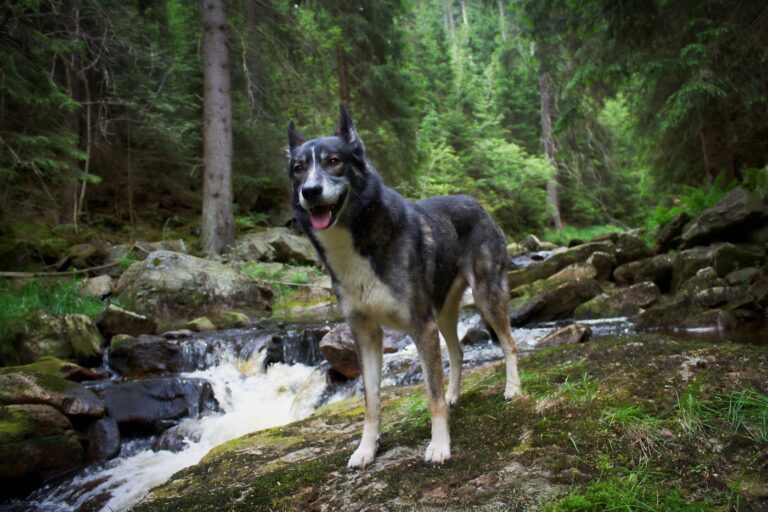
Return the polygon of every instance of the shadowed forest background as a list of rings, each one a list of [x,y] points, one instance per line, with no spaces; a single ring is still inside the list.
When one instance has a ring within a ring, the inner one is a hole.
[[[226,3],[232,105],[234,217],[237,230],[288,222],[288,182],[284,168],[287,120],[292,117],[301,131],[312,136],[330,133],[340,100],[350,107],[373,162],[389,184],[410,198],[463,192],[477,196],[511,237],[552,228],[603,225],[656,227],[681,209],[702,210],[738,181],[759,192],[766,182],[768,144],[768,8],[764,2],[710,0],[705,2],[518,0],[470,1],[423,0],[362,2],[239,0]],[[183,237],[199,248],[203,163],[203,73],[201,9],[199,3],[176,0],[21,0],[4,2],[0,10],[0,260],[6,269],[56,261],[68,246],[97,236],[111,240]]]

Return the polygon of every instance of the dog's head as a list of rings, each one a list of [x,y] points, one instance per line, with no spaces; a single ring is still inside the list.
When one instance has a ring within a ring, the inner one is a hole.
[[[343,105],[340,105],[340,116],[338,128],[335,135],[305,141],[296,130],[292,120],[289,125],[289,160],[288,171],[292,186],[292,206],[299,222],[316,230],[322,230],[332,227],[344,216],[352,182],[354,178],[364,172],[366,167],[363,144],[358,135],[351,117]]]

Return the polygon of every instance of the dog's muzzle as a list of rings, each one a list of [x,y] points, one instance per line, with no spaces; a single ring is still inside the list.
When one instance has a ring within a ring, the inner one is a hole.
[[[317,230],[322,230],[330,227],[334,224],[343,205],[346,197],[346,191],[343,191],[339,194],[329,197],[323,187],[318,185],[306,186],[301,188],[301,206],[310,213],[310,220],[313,228]]]

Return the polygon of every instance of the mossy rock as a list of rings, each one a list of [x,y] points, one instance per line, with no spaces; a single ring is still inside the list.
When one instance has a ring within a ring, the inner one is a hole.
[[[363,417],[363,400],[359,396],[322,408],[306,420],[238,438],[211,451],[199,464],[180,471],[136,506],[135,511],[217,510],[571,510],[567,504],[589,501],[600,493],[620,499],[633,481],[645,487],[634,486],[637,509],[672,509],[673,504],[689,504],[676,510],[725,510],[737,499],[748,510],[758,510],[766,505],[762,487],[747,484],[768,481],[764,457],[767,440],[754,436],[760,429],[759,409],[742,416],[739,425],[729,420],[729,404],[748,391],[757,403],[766,399],[768,352],[765,347],[685,342],[656,334],[630,338],[614,338],[544,350],[519,361],[526,396],[510,402],[503,399],[504,369],[499,365],[468,372],[463,380],[461,402],[451,410],[452,459],[443,465],[427,466],[421,459],[430,434],[428,407],[422,387],[389,389],[383,393],[381,446],[374,464],[359,472],[346,469],[346,462],[358,443]],[[632,510],[625,502],[606,503],[615,509]],[[735,474],[745,485],[734,485]]]
[[[84,380],[94,378],[96,374],[89,370],[69,361],[62,360],[51,356],[44,356],[36,361],[27,365],[15,366],[11,366],[0,368],[0,374],[6,374],[19,372],[28,373],[34,373],[48,375],[76,381]]]
[[[74,360],[83,365],[97,365],[101,359],[103,339],[93,320],[86,315],[77,314],[61,316],[56,316],[43,313],[38,313],[29,316],[19,347],[19,355],[22,363],[31,363],[45,356],[51,356],[59,359]]]
[[[199,317],[187,322],[184,326],[184,328],[191,330],[195,332],[211,332],[216,330],[217,326],[207,317]]]

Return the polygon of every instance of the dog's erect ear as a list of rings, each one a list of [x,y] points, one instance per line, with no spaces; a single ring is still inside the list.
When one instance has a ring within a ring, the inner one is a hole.
[[[291,151],[305,142],[304,138],[296,129],[292,118],[289,123],[288,131],[289,149]]]
[[[340,114],[339,123],[336,135],[344,139],[348,144],[357,143],[361,145],[363,144],[359,137],[351,117],[344,105],[341,102],[339,106]]]

